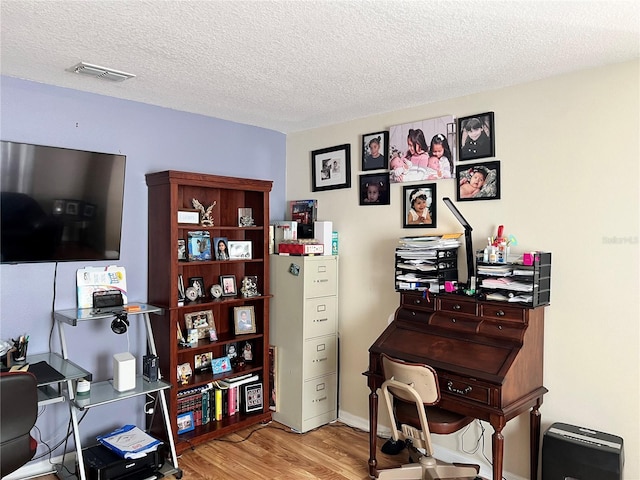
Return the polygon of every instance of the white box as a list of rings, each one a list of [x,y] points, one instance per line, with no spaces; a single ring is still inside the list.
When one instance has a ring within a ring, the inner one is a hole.
[[[130,352],[114,354],[113,359],[114,359],[113,366],[113,382],[114,388],[118,391],[125,391],[133,389],[136,387],[136,359]]]
[[[315,221],[314,224],[314,236],[317,241],[323,245],[323,255],[332,255],[332,228],[333,226],[331,221]]]

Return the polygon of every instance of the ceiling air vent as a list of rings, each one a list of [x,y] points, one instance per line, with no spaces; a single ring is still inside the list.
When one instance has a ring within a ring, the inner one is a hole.
[[[136,75],[120,71],[83,62],[81,62],[67,70],[71,72],[116,82],[120,82],[134,77]]]

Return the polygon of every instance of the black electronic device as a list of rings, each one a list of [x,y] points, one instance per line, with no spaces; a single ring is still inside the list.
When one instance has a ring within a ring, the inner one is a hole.
[[[582,427],[557,422],[552,424],[543,436],[542,461],[542,480],[562,480],[569,479],[592,480],[621,480],[624,463],[623,441],[621,437]]]
[[[154,355],[143,355],[143,380],[150,382],[156,382],[158,379],[158,357]]]
[[[115,453],[102,445],[99,444],[82,450],[87,477],[88,480],[125,480],[155,478],[161,478],[162,474],[158,473],[164,462],[159,450],[151,452],[141,458],[133,459],[126,459],[119,456]]]
[[[444,196],[443,201],[464,228],[465,232],[465,242],[467,270],[468,275],[467,284],[467,288],[475,290],[475,279],[474,254],[472,244],[472,237],[471,233],[473,229],[457,208],[453,203],[450,198]]]
[[[93,305],[94,309],[98,309],[123,306],[124,304],[124,299],[122,294],[119,290],[113,289],[108,290],[102,290],[93,292]]]
[[[111,328],[114,333],[118,334],[122,334],[126,333],[130,324],[127,317],[127,313],[118,313],[115,317],[111,324]]]
[[[0,196],[0,263],[114,260],[120,259],[120,251],[126,156],[119,154],[102,153],[6,141],[0,141],[0,176],[2,180]]]

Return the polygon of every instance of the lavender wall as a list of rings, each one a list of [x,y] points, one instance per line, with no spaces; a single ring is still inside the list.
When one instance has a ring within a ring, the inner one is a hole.
[[[147,297],[147,191],[145,173],[170,169],[270,180],[274,182],[271,198],[271,217],[279,220],[285,209],[285,135],[278,132],[208,117],[31,82],[3,76],[0,80],[0,135],[2,140],[123,154],[127,155],[121,257],[117,264],[126,268],[129,301],[145,301]],[[110,262],[70,262],[0,266],[0,338],[4,340],[26,333],[30,335],[29,353],[60,352],[59,338],[52,328],[51,309],[74,308],[76,303],[75,278],[76,270],[88,266],[104,266]],[[133,321],[129,336],[112,334],[107,321],[102,321],[65,329],[71,359],[93,373],[95,381],[112,377],[112,354],[130,350],[139,360],[146,349],[142,321]],[[80,428],[83,441],[125,423],[143,424],[142,405],[143,397],[89,410]],[[66,404],[48,407],[37,423],[42,432],[42,439],[52,447],[64,437],[69,416]]]

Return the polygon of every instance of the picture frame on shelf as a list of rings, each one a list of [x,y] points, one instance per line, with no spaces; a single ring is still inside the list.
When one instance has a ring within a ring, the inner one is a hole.
[[[232,370],[231,359],[226,356],[222,356],[224,357],[213,358],[211,363],[212,369],[214,375],[221,374]]]
[[[244,409],[245,413],[248,413],[256,411],[261,411],[263,408],[263,389],[262,382],[256,382],[243,385],[243,389]]]
[[[177,366],[177,380],[183,385],[188,384],[192,376],[192,370],[190,364],[187,362],[181,364]]]
[[[201,311],[184,313],[186,329],[197,329],[198,332],[197,339],[204,339],[208,338],[210,334],[209,331],[215,328],[214,318],[212,310],[205,310]]]
[[[389,131],[381,131],[362,135],[363,142],[362,147],[362,163],[361,167],[362,171],[367,171],[384,169],[388,169],[389,139]]]
[[[190,287],[192,287],[196,290],[197,298],[205,298],[206,294],[205,286],[203,277],[189,277],[188,281]]]
[[[436,184],[430,184],[408,185],[403,187],[403,228],[437,228],[437,207]]]
[[[254,275],[249,275],[242,278],[240,292],[243,297],[247,298],[249,297],[260,296],[260,293],[258,291],[258,276]]]
[[[229,260],[229,250],[228,241],[227,237],[214,237],[214,242],[213,244],[215,260],[222,261]]]
[[[254,305],[246,306],[234,307],[234,329],[235,335],[240,335],[245,334],[256,333],[256,326]]]
[[[312,188],[312,192],[346,188],[351,188],[351,166],[350,162],[351,144],[343,144],[337,146],[311,151]]]
[[[210,371],[212,368],[212,352],[207,352],[203,353],[199,353],[194,356],[194,369],[196,373],[201,373],[205,371]]]
[[[465,161],[491,157],[495,157],[495,137],[494,112],[487,112],[474,115],[458,118],[458,134],[459,156],[460,161]]]
[[[200,218],[199,211],[195,209],[178,209],[177,214],[177,222],[180,224],[187,224],[200,225]]]
[[[239,354],[238,349],[238,343],[236,342],[230,342],[232,343],[225,344],[224,349],[225,356],[232,360],[238,357]]]
[[[238,259],[252,259],[252,241],[231,241],[231,239],[228,243],[229,251],[229,259],[233,260]]]
[[[253,209],[248,207],[242,207],[238,209],[238,227],[250,227],[255,226],[255,222],[253,218]]]
[[[456,201],[491,200],[500,199],[500,161],[491,161],[487,162],[459,165],[456,170],[457,186],[457,192]]]
[[[390,189],[389,173],[378,173],[376,174],[365,174],[359,176],[359,193],[360,205],[390,205],[390,197],[389,193]]]
[[[187,233],[188,261],[206,261],[212,259],[212,252],[210,234],[208,231],[191,231]]]
[[[186,412],[178,415],[177,420],[177,431],[178,435],[191,431],[195,429],[193,412]]]
[[[250,340],[248,340],[243,343],[240,354],[246,363],[253,363],[254,359],[254,342]]]
[[[180,238],[182,239],[178,239],[177,256],[178,261],[188,261],[187,256],[186,243],[185,239]]]
[[[220,284],[222,287],[222,296],[237,296],[237,291],[236,280],[235,275],[220,275]]]

